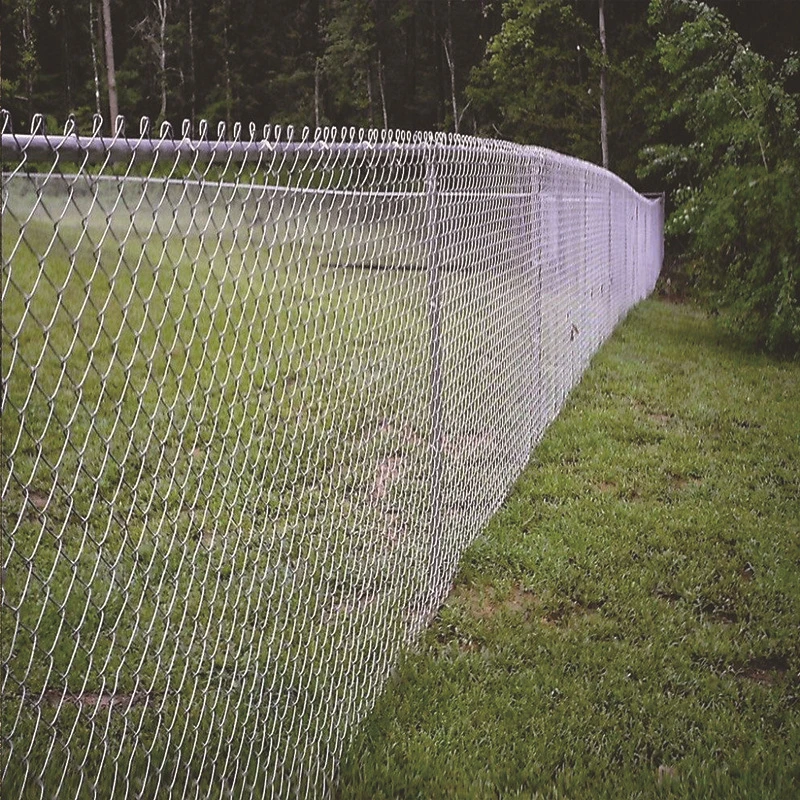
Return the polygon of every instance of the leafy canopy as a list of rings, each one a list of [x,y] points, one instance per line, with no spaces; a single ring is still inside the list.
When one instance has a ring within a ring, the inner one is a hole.
[[[598,84],[599,45],[594,30],[577,12],[575,4],[566,0],[508,0],[503,6],[504,19],[501,30],[489,41],[485,60],[473,73],[468,92],[470,98],[486,117],[497,121],[496,133],[516,141],[530,142],[595,161],[599,158],[599,110],[595,88]]]
[[[772,350],[800,351],[800,206],[797,202],[800,155],[797,100],[785,88],[785,78],[799,66],[795,57],[787,59],[779,71],[744,42],[719,11],[698,0],[651,0],[650,22],[661,31],[657,44],[658,57],[667,77],[668,101],[664,105],[660,123],[683,129],[673,142],[644,149],[642,174],[659,174],[673,189],[674,209],[667,222],[667,234],[688,252],[690,278],[725,314],[729,324]]]

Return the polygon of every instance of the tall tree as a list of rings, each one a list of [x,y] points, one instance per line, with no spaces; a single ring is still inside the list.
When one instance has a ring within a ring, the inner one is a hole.
[[[154,0],[154,5],[157,17],[157,46],[158,68],[161,102],[158,119],[163,121],[166,117],[167,109],[167,74],[166,67],[167,45],[166,39],[167,21],[168,10],[169,10],[168,0]]]
[[[607,92],[607,53],[605,11],[605,0],[598,0],[599,12],[599,36],[601,47],[600,86],[600,126],[602,161],[602,167],[609,169],[608,137],[608,124],[606,96]]]
[[[167,118],[167,59],[168,43],[167,39],[168,19],[170,12],[170,0],[153,0],[146,14],[136,25],[136,29],[146,45],[146,49],[152,58],[157,78],[158,90],[160,105],[156,119],[161,122]]]
[[[234,26],[235,16],[232,12],[231,0],[218,0],[210,4],[209,19],[210,34],[209,43],[214,49],[217,63],[211,90],[207,96],[208,103],[205,113],[212,118],[222,118],[230,131],[234,118],[234,108],[237,99],[238,73],[236,66],[237,51]]]
[[[334,0],[331,5],[324,36],[326,47],[322,63],[328,86],[332,113],[344,119],[375,125],[376,121],[376,81],[383,77],[379,68],[379,52],[376,32],[375,7],[372,0]],[[387,114],[383,108],[383,118]]]
[[[450,78],[450,93],[452,106],[453,124],[454,133],[459,133],[459,125],[460,119],[458,111],[456,88],[456,68],[453,35],[452,0],[447,0],[447,9],[445,33],[443,39],[443,45],[448,67]]]
[[[113,40],[110,0],[102,0],[102,7],[107,84],[110,120],[109,120],[111,131],[113,132],[119,110]]]
[[[89,20],[89,34],[92,68],[92,84],[94,91],[94,108],[95,112],[98,116],[102,114],[100,83],[97,51],[98,49],[97,43],[99,38],[100,26],[99,18],[96,16],[94,0],[89,0],[88,4]]]
[[[196,74],[195,57],[196,47],[194,19],[194,0],[187,0],[187,4],[188,12],[187,21],[189,70],[190,95],[188,116],[193,126],[196,118]]]
[[[468,94],[491,127],[488,132],[526,142],[531,142],[593,160],[599,157],[597,142],[598,114],[591,92],[597,84],[594,78],[597,44],[593,29],[578,12],[577,4],[568,0],[508,0],[503,8],[504,19],[501,30],[489,43],[485,62],[474,72]]]
[[[37,8],[37,0],[19,0],[15,10],[18,18],[21,42],[20,53],[20,71],[24,87],[24,98],[27,109],[27,114],[29,121],[35,112],[34,104],[34,93],[36,78],[40,70],[40,63],[37,50],[36,34],[34,26],[35,15]]]

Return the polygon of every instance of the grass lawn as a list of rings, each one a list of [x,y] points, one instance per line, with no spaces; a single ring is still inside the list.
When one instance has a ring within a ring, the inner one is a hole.
[[[409,621],[399,611],[419,576],[397,565],[419,562],[413,537],[387,547],[388,509],[410,493],[417,501],[397,523],[410,526],[426,504],[424,434],[404,444],[404,481],[385,479],[376,493],[375,475],[398,448],[399,430],[422,422],[427,407],[425,349],[414,346],[425,323],[425,275],[419,271],[327,268],[327,262],[351,258],[345,225],[319,243],[301,229],[294,212],[255,224],[229,224],[232,215],[256,214],[251,205],[182,199],[181,187],[117,189],[108,183],[92,195],[79,179],[69,194],[66,181],[52,179],[40,201],[22,177],[9,187],[9,213],[3,217],[3,375],[2,488],[0,686],[0,779],[10,796],[154,796],[224,793],[243,796],[267,774],[274,776],[278,796],[294,785],[317,782],[317,764],[300,764],[295,754],[342,735],[362,712],[327,702],[326,696],[355,694],[365,705],[364,674],[385,675]],[[332,656],[360,666],[344,675]],[[359,243],[378,234],[364,226]],[[403,240],[416,258],[415,241]]]
[[[502,250],[508,213],[470,240],[476,252],[453,247],[459,228],[442,237],[440,349],[440,455],[433,459],[430,292],[420,198],[313,201],[299,192],[259,203],[233,187],[132,180],[91,182],[86,175],[54,176],[38,183],[21,172],[5,183],[2,228],[3,294],[0,585],[0,780],[9,797],[321,796],[347,739],[372,706],[405,641],[413,639],[445,594],[466,538],[480,530],[527,459],[531,346],[528,289],[518,254]],[[546,362],[556,402],[556,369],[568,353],[563,347]],[[435,474],[444,498],[433,515]],[[563,314],[563,301],[550,303],[551,314]]]
[[[693,308],[648,301],[637,308],[595,359],[558,420],[551,427],[500,513],[466,554],[454,590],[415,653],[406,657],[341,769],[340,797],[788,798],[800,795],[800,365],[753,354],[718,334],[714,324]]]

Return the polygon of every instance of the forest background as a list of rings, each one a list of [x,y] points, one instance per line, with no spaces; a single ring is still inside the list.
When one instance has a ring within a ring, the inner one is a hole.
[[[15,0],[2,0],[2,39],[0,43],[0,104],[10,112],[15,132],[25,133],[35,112],[44,115],[51,133],[71,114],[83,132],[91,131],[94,114],[103,114],[107,134],[118,111],[132,121],[148,115],[155,131],[166,120],[179,132],[181,120],[240,122],[453,131],[544,146],[607,166],[641,191],[665,191],[669,205],[667,276],[671,293],[704,301],[735,333],[775,352],[800,353],[800,135],[797,116],[800,91],[800,2],[789,0],[419,0]],[[607,149],[601,143],[601,115],[607,128]]]

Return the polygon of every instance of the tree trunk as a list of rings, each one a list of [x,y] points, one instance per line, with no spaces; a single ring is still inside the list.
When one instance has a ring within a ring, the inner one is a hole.
[[[388,129],[388,116],[386,100],[385,83],[385,75],[381,41],[382,40],[381,29],[381,22],[378,8],[379,0],[372,0],[372,18],[375,32],[374,39],[374,47],[377,59],[377,78],[380,97],[383,126],[384,130]]]
[[[230,13],[230,3],[226,0],[222,3],[222,9],[224,14],[223,27],[223,68],[225,88],[225,112],[227,131],[231,132],[233,121],[232,117],[233,111],[233,92],[231,70],[231,64],[230,31],[229,27]]]
[[[188,11],[189,56],[190,62],[190,80],[191,84],[190,99],[190,117],[192,128],[194,129],[196,114],[196,84],[195,61],[194,31],[193,20],[193,0],[189,0]]]
[[[605,15],[604,10],[605,0],[599,0],[599,32],[602,54],[602,59],[600,77],[600,112],[601,128],[600,132],[601,138],[602,165],[605,169],[609,169],[608,136],[608,128],[606,97],[607,82],[606,75],[606,67],[607,53],[605,19]]]
[[[225,95],[226,121],[228,132],[232,129],[233,122],[232,118],[233,106],[233,97],[229,48],[228,25],[226,20],[224,31],[224,52]]]
[[[452,107],[454,132],[459,134],[459,122],[460,122],[457,105],[456,86],[456,77],[455,56],[453,50],[452,21],[452,0],[448,0],[447,11],[447,23],[445,37],[443,42],[445,55],[447,62],[450,75],[450,83]]]
[[[388,118],[385,91],[385,81],[382,57],[380,48],[378,48],[378,76],[380,93],[383,119],[383,125],[384,129],[388,129]]]
[[[159,72],[161,96],[161,106],[159,112],[158,119],[161,123],[166,119],[167,107],[167,87],[166,64],[166,23],[168,7],[168,0],[157,0],[156,4],[159,16]]]
[[[70,26],[65,7],[66,3],[62,3],[60,7],[60,24],[62,25],[64,50],[64,70],[67,105],[67,109],[73,109],[73,104],[72,80],[73,72],[73,59],[71,58],[70,35]]]
[[[367,93],[368,97],[369,121],[369,127],[374,127],[374,104],[372,80],[372,72],[371,68],[368,64],[365,72]]]
[[[34,83],[38,65],[38,60],[32,23],[31,6],[31,0],[26,0],[23,5],[22,26],[22,56],[21,65],[25,78],[26,95],[29,123],[32,119],[34,111],[33,102]]]
[[[119,113],[113,46],[110,0],[102,0],[103,25],[104,33],[107,77],[110,123],[111,134],[115,131],[116,119]]]
[[[315,60],[314,83],[314,102],[315,124],[316,129],[320,127],[320,72],[321,68],[320,63],[321,60],[318,56]]]
[[[437,11],[439,5],[438,0],[433,0],[430,5],[432,21],[430,26],[432,31],[434,48],[436,56],[435,61],[436,114],[436,121],[437,127],[444,129],[449,98],[445,86],[444,46],[440,47],[440,43],[444,44],[445,40],[440,28],[439,15]]]
[[[89,25],[91,53],[93,73],[93,79],[95,102],[95,109],[98,116],[102,113],[101,106],[101,96],[97,50],[95,36],[100,36],[99,25],[99,20],[95,18],[94,7],[94,0],[89,0]]]

